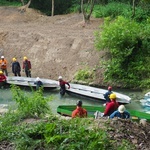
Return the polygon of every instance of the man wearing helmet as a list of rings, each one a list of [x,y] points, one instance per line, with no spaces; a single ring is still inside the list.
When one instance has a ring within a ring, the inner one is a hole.
[[[28,57],[24,57],[23,66],[23,72],[24,70],[27,77],[31,77],[31,62],[26,58]]]
[[[20,64],[17,60],[16,58],[11,59],[13,60],[12,67],[12,71],[15,77],[16,76],[21,76],[20,72],[21,70]]]
[[[108,90],[104,95],[105,101],[106,99],[106,105],[108,102],[112,102],[111,101],[109,97],[111,93],[112,95],[112,87],[110,86],[109,85]]]
[[[72,112],[72,118],[78,117],[81,118],[87,117],[87,113],[86,109],[82,108],[82,101],[79,100],[78,102],[77,100],[77,104],[75,105],[77,105],[76,109]]]
[[[8,76],[7,67],[7,62],[5,58],[4,60],[4,56],[1,56],[0,65],[0,70],[1,68],[2,72],[5,72],[5,75]]]
[[[116,94],[112,93],[110,96],[110,98],[111,102],[107,103],[106,106],[104,113],[104,116],[110,116],[113,112],[117,110],[119,106],[119,104],[120,103],[116,102]]]
[[[127,110],[126,112],[126,109],[124,105],[120,105],[118,108],[118,110],[112,113],[109,118],[111,118],[111,119],[115,117],[123,119],[127,119],[130,118],[130,114]]]
[[[62,76],[60,76],[58,77],[60,88],[60,95],[63,96],[65,95],[66,89],[66,85],[65,87],[66,83],[68,86],[68,90],[70,88],[70,84],[62,79]]]

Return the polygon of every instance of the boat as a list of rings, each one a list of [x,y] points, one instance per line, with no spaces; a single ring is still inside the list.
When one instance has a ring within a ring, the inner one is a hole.
[[[82,96],[98,100],[101,100],[105,102],[106,101],[104,97],[104,95],[107,91],[107,90],[99,88],[89,86],[77,84],[71,84],[70,82],[70,89],[68,89],[66,88],[67,93],[69,94],[73,94]],[[117,101],[121,104],[129,104],[131,102],[131,98],[129,96],[113,91],[113,93],[115,93],[117,97]]]
[[[61,105],[57,107],[57,113],[64,116],[67,116],[71,117],[72,113],[72,111],[76,109],[76,105]],[[132,119],[134,120],[147,119],[145,120],[150,121],[150,114],[148,114],[148,113],[135,110],[128,110],[128,111],[130,114]],[[97,111],[100,112],[104,112],[105,107],[101,106],[89,106],[86,105],[82,107],[87,110],[88,114],[88,117],[92,117],[95,118],[95,114]]]
[[[11,85],[12,84],[20,86],[36,87],[35,80],[36,82],[36,78],[23,77],[13,76],[15,77],[8,76],[7,79],[7,84]],[[40,80],[42,81],[44,89],[45,88],[51,88],[51,89],[59,87],[58,82],[54,80],[46,79],[41,78]]]

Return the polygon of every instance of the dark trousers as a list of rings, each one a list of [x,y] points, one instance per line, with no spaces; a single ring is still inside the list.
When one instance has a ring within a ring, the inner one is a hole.
[[[31,77],[31,71],[29,70],[25,70],[26,77]]]
[[[63,96],[65,95],[66,91],[66,89],[61,88],[60,91],[60,95]]]
[[[14,76],[21,76],[20,71],[16,71],[15,73],[14,71]]]

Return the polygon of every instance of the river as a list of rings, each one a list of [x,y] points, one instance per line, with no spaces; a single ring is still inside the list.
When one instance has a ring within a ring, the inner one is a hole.
[[[82,97],[69,95],[67,93],[62,99],[59,94],[59,90],[57,89],[54,90],[48,90],[44,91],[44,95],[45,97],[49,96],[53,96],[53,100],[49,102],[49,104],[51,108],[53,113],[56,114],[57,114],[57,107],[60,105],[72,105],[76,104],[77,100],[79,100],[79,99],[83,101],[83,105],[102,105],[102,103],[103,102],[90,99],[87,99]],[[116,92],[115,91],[120,93],[125,94],[131,97],[131,103],[126,105],[126,109],[132,109],[142,111],[150,111],[150,108],[144,107],[141,105],[140,100],[144,98],[144,93],[141,91],[135,91],[119,89],[116,89],[112,92]],[[6,104],[10,105],[14,104],[14,101],[12,101],[12,96],[11,92],[9,88],[5,89],[0,89],[0,103],[2,107],[2,104]],[[27,93],[31,94],[29,88],[23,88],[22,90]]]

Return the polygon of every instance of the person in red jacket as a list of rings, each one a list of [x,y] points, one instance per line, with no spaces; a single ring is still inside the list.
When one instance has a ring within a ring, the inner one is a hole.
[[[78,100],[80,101],[77,101],[77,105],[76,109],[72,112],[72,118],[78,117],[81,118],[87,117],[87,113],[86,109],[82,108],[82,101]]]
[[[70,84],[62,79],[62,76],[60,76],[58,77],[60,88],[60,95],[63,96],[65,95],[66,91],[66,85],[65,87],[66,83],[68,86],[68,90],[70,88]]]
[[[6,76],[2,73],[4,72],[0,71],[0,87],[3,87],[6,83]]]
[[[23,71],[25,71],[26,77],[31,77],[31,62],[26,58],[28,57],[24,57],[23,66]]]
[[[104,116],[105,117],[106,116],[110,116],[113,112],[117,110],[119,106],[119,104],[120,103],[116,102],[116,94],[112,93],[110,96],[110,98],[111,102],[107,103],[106,106],[104,113],[103,117]]]

